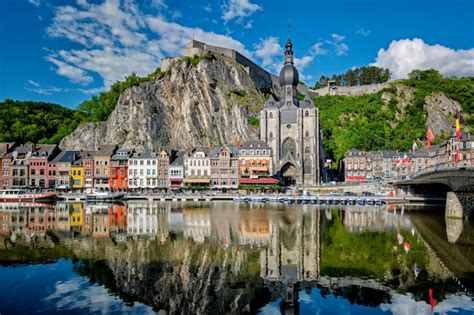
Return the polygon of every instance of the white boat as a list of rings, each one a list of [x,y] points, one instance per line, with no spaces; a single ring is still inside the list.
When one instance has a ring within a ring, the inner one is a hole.
[[[7,189],[3,190],[0,190],[0,202],[32,202],[51,201],[56,199],[56,194],[52,192],[40,193],[32,193],[25,190],[19,189]]]
[[[99,191],[95,189],[92,190],[86,193],[86,201],[114,201],[123,199],[123,198],[125,194],[121,193],[115,193],[108,191]]]

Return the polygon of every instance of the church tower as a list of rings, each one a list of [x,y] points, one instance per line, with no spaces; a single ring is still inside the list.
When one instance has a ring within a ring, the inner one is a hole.
[[[273,158],[274,168],[285,185],[315,185],[319,183],[320,176],[319,131],[319,112],[307,94],[302,101],[298,101],[298,92],[299,74],[294,64],[293,45],[289,36],[284,51],[285,61],[279,75],[280,91],[279,102],[271,95],[260,114],[260,138],[268,144],[273,150]]]

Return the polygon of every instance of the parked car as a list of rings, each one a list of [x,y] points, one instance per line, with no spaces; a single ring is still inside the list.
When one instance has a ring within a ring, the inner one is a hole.
[[[374,193],[369,192],[365,191],[363,193],[362,191],[362,196],[371,196],[369,197],[375,196]]]
[[[344,193],[344,196],[356,196],[356,194],[352,192],[348,191]]]

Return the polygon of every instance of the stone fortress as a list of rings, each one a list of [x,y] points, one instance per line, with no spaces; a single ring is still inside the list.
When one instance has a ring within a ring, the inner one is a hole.
[[[259,89],[274,90],[278,88],[278,77],[268,72],[240,53],[232,49],[215,46],[202,42],[193,39],[183,50],[183,56],[186,57],[201,56],[210,52],[216,55],[227,57],[241,65],[249,75]],[[172,57],[168,58],[162,58],[160,61],[160,66],[163,72],[166,72],[175,61],[182,57]]]

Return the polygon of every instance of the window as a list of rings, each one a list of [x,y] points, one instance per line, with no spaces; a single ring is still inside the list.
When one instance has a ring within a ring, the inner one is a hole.
[[[305,148],[305,153],[310,153],[310,148],[311,147],[307,146]]]
[[[291,138],[286,138],[283,143],[282,146],[282,158],[284,158],[288,155],[286,154],[290,154],[294,157],[295,157],[296,151],[296,145],[295,141]]]
[[[309,137],[309,131],[306,131],[305,133],[305,137]]]
[[[305,116],[308,117],[309,116],[309,112],[307,109],[305,112]]]
[[[273,118],[273,113],[271,111],[269,114],[269,118]]]
[[[273,133],[271,131],[269,134],[269,138],[273,138]]]

